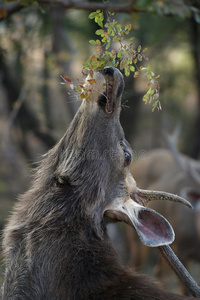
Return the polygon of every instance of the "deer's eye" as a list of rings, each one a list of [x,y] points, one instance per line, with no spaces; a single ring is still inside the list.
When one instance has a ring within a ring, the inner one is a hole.
[[[124,166],[126,167],[131,163],[132,157],[130,153],[128,151],[124,150],[124,158],[125,156]]]

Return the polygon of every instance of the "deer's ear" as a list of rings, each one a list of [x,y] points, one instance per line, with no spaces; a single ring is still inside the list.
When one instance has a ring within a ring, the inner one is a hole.
[[[149,208],[141,206],[137,208],[137,216],[132,217],[132,222],[137,232],[142,243],[148,246],[153,247],[161,246],[171,244],[174,240],[174,236],[175,238],[174,232],[171,226],[167,220],[161,215],[155,211]]]
[[[134,202],[131,198],[120,204],[119,200],[115,208],[112,204],[105,212],[106,215],[113,219],[117,219],[119,221],[123,221],[130,225],[130,226],[134,227],[141,241],[144,245],[152,247],[156,247],[171,244],[174,240],[175,235],[173,230],[171,226],[167,220],[163,216],[151,209],[140,205]]]

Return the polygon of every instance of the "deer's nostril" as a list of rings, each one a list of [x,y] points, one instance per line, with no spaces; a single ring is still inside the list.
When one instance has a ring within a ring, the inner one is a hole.
[[[105,74],[109,75],[113,75],[114,71],[114,68],[112,67],[105,67],[104,70],[104,74],[107,75]]]

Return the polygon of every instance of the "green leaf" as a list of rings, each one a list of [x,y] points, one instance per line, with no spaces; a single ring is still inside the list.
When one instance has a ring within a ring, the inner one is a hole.
[[[146,67],[147,71],[150,71],[151,70],[151,66],[149,65]]]
[[[83,89],[79,86],[77,86],[76,89],[76,91],[81,92],[82,90]]]
[[[110,40],[108,41],[107,42],[105,49],[107,50],[110,46]]]
[[[146,104],[147,103],[149,99],[149,95],[145,94],[142,99],[145,103]]]
[[[89,43],[92,45],[97,45],[97,42],[94,40],[89,40]]]
[[[126,78],[127,77],[130,75],[130,69],[126,66],[124,70]]]
[[[117,57],[120,58],[121,58],[122,54],[122,51],[120,51],[117,53]]]
[[[131,24],[129,24],[125,26],[125,31],[128,31],[129,34],[129,30],[130,31],[132,27]]]
[[[94,17],[97,15],[98,11],[94,11],[96,12],[92,12],[89,16],[90,19],[96,18]]]
[[[102,40],[103,43],[108,41],[108,37],[106,36],[104,36],[104,38]]]
[[[137,78],[139,75],[139,71],[136,71],[133,76],[135,78]]]
[[[103,35],[104,34],[104,30],[102,29],[100,29],[95,32],[97,36],[98,35]]]
[[[120,63],[120,70],[123,70],[125,66],[125,62],[123,58]]]
[[[121,30],[122,26],[119,24],[117,24],[116,27],[118,34],[122,31]]]
[[[127,40],[130,42],[132,42],[134,39],[134,37],[132,37]]]
[[[114,36],[115,34],[113,29],[112,28],[108,28],[108,33],[110,36]]]
[[[130,66],[130,71],[135,72],[135,67],[134,66]]]
[[[147,92],[147,95],[151,95],[152,96],[155,92],[155,90],[150,88],[149,89]]]
[[[142,52],[143,53],[147,52],[148,48],[144,48]]]
[[[150,95],[152,90],[151,89],[150,87],[146,94],[149,95]]]
[[[97,39],[96,42],[97,46],[101,46],[101,41]]]
[[[119,37],[115,36],[113,38],[113,42],[119,41],[121,39]]]
[[[95,22],[102,28],[103,28],[103,24],[104,16],[102,12],[98,13],[95,17]]]

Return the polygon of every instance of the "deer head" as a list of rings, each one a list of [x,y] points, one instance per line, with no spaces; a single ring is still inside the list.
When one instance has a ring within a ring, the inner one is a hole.
[[[89,101],[84,99],[75,117],[65,135],[57,145],[47,155],[47,159],[43,166],[43,171],[52,168],[52,171],[47,173],[55,175],[51,179],[44,175],[42,177],[53,182],[59,188],[61,194],[63,186],[63,194],[65,186],[70,186],[74,197],[68,197],[69,211],[74,218],[80,216],[84,219],[90,220],[100,236],[103,233],[106,222],[113,221],[124,221],[135,228],[141,240],[145,245],[152,246],[158,246],[171,243],[174,239],[174,233],[172,228],[166,219],[152,209],[145,207],[149,200],[167,200],[178,201],[189,206],[191,205],[185,200],[177,196],[162,192],[146,191],[137,188],[136,184],[129,170],[129,166],[131,162],[131,148],[124,136],[123,130],[120,124],[121,98],[124,86],[123,76],[117,68],[106,67],[103,71],[88,75],[85,82],[85,87],[89,92]],[[54,161],[54,167],[49,163]]]

